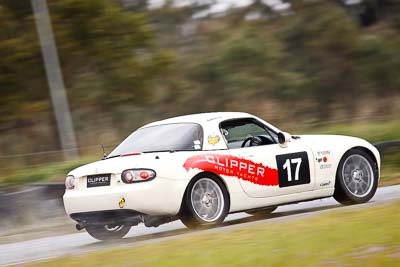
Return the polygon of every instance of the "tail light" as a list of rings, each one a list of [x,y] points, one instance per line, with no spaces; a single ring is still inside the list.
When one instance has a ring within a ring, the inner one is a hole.
[[[65,186],[67,190],[70,190],[75,188],[75,180],[74,176],[69,175],[68,177],[67,175],[65,182]]]
[[[156,173],[154,170],[148,169],[129,169],[122,172],[121,177],[124,183],[131,183],[148,181],[153,179],[156,177]]]

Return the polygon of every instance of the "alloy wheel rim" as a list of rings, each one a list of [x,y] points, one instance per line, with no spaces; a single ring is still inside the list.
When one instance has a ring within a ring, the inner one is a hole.
[[[373,169],[370,163],[366,158],[361,155],[357,154],[353,154],[348,157],[345,161],[343,165],[342,174],[344,184],[348,190],[351,194],[357,197],[363,197],[367,195],[371,192],[373,186],[374,180],[374,174]]]
[[[201,178],[193,185],[191,193],[191,198],[192,206],[197,216],[206,222],[212,222],[218,219],[221,215],[225,204],[223,194],[221,189],[216,182],[209,178]]]

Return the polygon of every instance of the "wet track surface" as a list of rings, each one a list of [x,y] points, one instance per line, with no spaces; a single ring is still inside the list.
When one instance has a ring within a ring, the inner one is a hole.
[[[293,218],[313,215],[325,211],[337,209],[356,209],[360,207],[365,207],[370,205],[381,204],[400,198],[400,186],[392,186],[378,189],[377,193],[371,201],[365,204],[346,207],[341,206],[332,198],[325,199],[284,206],[279,207],[268,219],[258,219],[245,213],[240,213],[229,215],[222,227],[199,231],[188,231],[179,220],[161,226],[157,228],[147,228],[142,224],[132,228],[128,235],[122,240],[111,242],[101,242],[91,238],[85,231],[73,234],[49,237],[39,239],[0,245],[0,266],[15,265],[35,261],[74,254],[81,254],[97,250],[123,246],[133,246],[147,243],[154,243],[164,241],[170,239],[176,239],[191,235],[197,235],[205,233],[214,232],[227,231],[236,228],[265,223],[276,223]]]

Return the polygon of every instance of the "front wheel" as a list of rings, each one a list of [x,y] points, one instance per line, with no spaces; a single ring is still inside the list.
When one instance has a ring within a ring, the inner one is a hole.
[[[222,223],[229,211],[229,197],[226,189],[223,183],[215,177],[211,175],[203,175],[192,181],[185,194],[183,211],[181,217],[182,223],[189,228],[192,229],[216,225]]]
[[[342,204],[347,205],[363,203],[369,201],[374,195],[377,189],[379,174],[376,164],[370,155],[360,149],[353,149],[345,153],[338,167],[335,187],[334,198]]]
[[[112,224],[108,225],[87,225],[86,228],[87,232],[94,238],[103,241],[109,240],[122,239],[129,231],[131,227],[131,225],[127,224]]]

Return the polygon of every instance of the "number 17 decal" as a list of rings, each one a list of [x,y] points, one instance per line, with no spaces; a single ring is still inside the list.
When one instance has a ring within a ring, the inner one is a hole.
[[[286,160],[284,166],[283,164],[283,169],[287,169],[287,178],[289,182],[292,181],[291,166],[291,164],[296,164],[295,179],[293,180],[298,181],[299,179],[299,168],[301,164],[302,160],[301,158],[295,158],[293,159],[288,159]]]
[[[310,183],[310,173],[309,166],[308,157],[306,152],[296,152],[298,153],[285,154],[276,156],[277,165],[278,169],[279,183],[279,187],[285,187]]]

